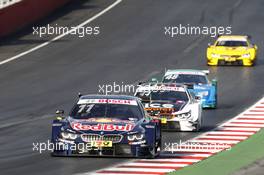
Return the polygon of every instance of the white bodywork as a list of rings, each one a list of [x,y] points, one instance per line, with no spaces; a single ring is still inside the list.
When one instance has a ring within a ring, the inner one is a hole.
[[[170,118],[172,119],[167,119],[166,118],[167,122],[172,121],[179,122],[180,126],[180,131],[192,131],[201,129],[196,127],[200,124],[199,128],[202,124],[202,109],[201,100],[197,99],[195,99],[195,96],[191,94],[190,93],[184,85],[181,85],[180,88],[173,89],[173,87],[167,87],[163,86],[164,88],[160,87],[163,85],[153,85],[151,86],[147,85],[142,85],[137,88],[137,89],[134,95],[137,96],[140,94],[144,93],[146,95],[144,96],[150,95],[150,91],[161,90],[175,91],[180,90],[180,91],[184,90],[184,91],[187,95],[189,100],[185,106],[179,111],[171,113],[174,117]],[[145,107],[155,108],[160,107],[165,108],[169,108],[170,105],[166,105],[158,106],[154,104],[149,104],[147,103]]]

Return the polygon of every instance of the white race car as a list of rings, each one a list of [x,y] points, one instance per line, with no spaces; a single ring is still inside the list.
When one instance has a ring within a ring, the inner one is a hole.
[[[162,129],[165,130],[195,131],[199,131],[202,126],[202,108],[201,101],[200,97],[196,96],[191,92],[188,89],[185,85],[173,84],[141,84],[137,89],[135,95],[141,99],[145,109],[149,115],[153,118],[160,119],[162,124]]]

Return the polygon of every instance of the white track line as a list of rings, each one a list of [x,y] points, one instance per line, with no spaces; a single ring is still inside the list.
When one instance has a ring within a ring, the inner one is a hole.
[[[264,120],[257,120],[251,119],[247,120],[243,119],[236,119],[232,121],[229,123],[237,122],[244,123],[248,123],[248,124],[253,123],[256,124],[254,123],[259,123],[264,124]]]
[[[207,138],[220,139],[218,140],[225,139],[246,139],[249,137],[243,136],[210,136],[206,135],[199,138]]]
[[[46,46],[51,43],[62,38],[72,32],[90,23],[110,10],[123,1],[121,0],[116,0],[115,2],[97,14],[91,18],[90,18],[77,26],[75,26],[75,29],[72,29],[50,40],[28,50],[17,55],[7,59],[0,62],[0,65],[2,65],[15,60],[24,56],[41,48]]]
[[[218,149],[222,149],[230,147],[227,145],[217,145],[217,148],[216,145],[190,145],[188,146],[183,146],[174,148],[171,150],[176,150],[186,152],[184,151],[193,152],[210,152],[210,150]]]
[[[161,162],[197,162],[201,160],[197,159],[178,159],[173,158],[169,159],[142,159],[138,161],[135,162],[139,162],[142,161],[147,162],[154,162],[152,161]]]
[[[251,118],[255,119],[253,118],[259,119],[263,119],[264,121],[264,116],[251,116],[243,115],[238,117],[239,118],[244,118],[253,119]]]
[[[213,149],[208,148],[209,146],[208,147],[207,145],[207,149],[206,146],[202,146],[204,147],[201,146],[200,148],[192,149],[172,149],[169,151],[173,152],[177,152],[181,151],[188,152],[192,152],[196,151],[201,153],[205,152],[206,153],[211,152],[209,153],[214,153],[219,152],[225,149],[231,147],[229,146],[222,146],[220,149],[220,146],[217,150],[217,148],[211,148]]]
[[[248,135],[249,136],[254,134],[256,132],[241,132],[231,131],[233,132],[229,131],[211,131],[206,134],[208,135],[212,134],[217,135],[228,135],[226,136],[231,135],[238,135],[236,136],[244,135]]]
[[[124,172],[154,172],[152,173],[157,172],[166,172],[164,173],[172,171],[176,170],[172,168],[171,169],[167,169],[159,168],[161,169],[155,168],[156,169],[152,168],[122,168],[112,167],[114,168],[109,168],[102,170],[105,171],[109,171]]]
[[[159,163],[150,163],[152,162],[146,163],[135,162],[131,162],[123,165],[126,166],[140,166],[138,167],[142,166],[146,166],[161,167],[167,166],[172,167],[176,167],[174,168],[179,167],[183,167],[189,165],[188,163],[161,163],[163,164]],[[123,166],[122,164],[119,166]]]
[[[190,143],[212,143],[227,144],[236,144],[241,141],[233,140],[219,140],[221,139],[217,140],[211,140],[207,139],[209,140],[189,140]]]
[[[221,127],[220,129],[223,131],[227,130],[230,131],[228,130],[233,131],[258,131],[261,129],[259,128],[250,128],[236,127]]]
[[[256,127],[260,128],[264,127],[264,124],[247,124],[249,123],[242,124],[238,123],[240,124],[232,123],[228,123],[224,125],[225,127],[228,126],[243,127],[254,127],[258,128]]]
[[[264,113],[264,110],[263,109],[259,109],[255,108],[256,109],[249,110],[249,113],[256,113],[256,114],[260,113]]]
[[[264,112],[252,112],[254,111],[250,112],[252,111],[250,110],[246,112],[242,115],[260,115],[264,116]]]
[[[118,175],[115,173],[84,173],[79,175],[100,175],[98,174],[105,175],[103,174],[107,175],[105,174],[110,175]],[[143,175],[140,173],[122,173],[122,175]],[[149,174],[148,172],[148,175],[158,175],[156,174]]]
[[[205,158],[210,156],[214,153],[203,154],[195,153],[197,154],[191,153],[178,153],[172,154],[174,153],[170,154],[172,153],[168,154],[171,155],[175,157],[181,156],[186,157],[195,157],[193,158],[198,157],[204,157]]]

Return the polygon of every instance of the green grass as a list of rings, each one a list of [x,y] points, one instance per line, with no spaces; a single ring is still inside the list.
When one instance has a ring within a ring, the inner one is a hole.
[[[258,159],[264,157],[264,129],[253,135],[248,139],[239,143],[239,144],[235,145],[232,149],[228,151],[224,151],[215,155],[195,164],[191,165],[180,170],[169,173],[169,175],[204,175],[208,174],[219,175],[228,175],[238,170],[243,167],[252,163]]]

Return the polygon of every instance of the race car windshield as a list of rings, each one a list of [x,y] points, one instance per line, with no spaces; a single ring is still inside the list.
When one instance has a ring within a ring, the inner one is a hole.
[[[141,119],[143,117],[140,109],[139,106],[135,105],[114,104],[95,104],[89,103],[91,104],[76,104],[72,110],[70,114],[73,118],[78,119],[100,118],[112,118],[122,120],[131,120],[129,119],[137,120]]]
[[[206,76],[202,75],[197,75],[181,74],[172,74],[174,75],[169,75],[164,78],[163,83],[175,83],[192,84],[208,84],[208,80],[207,80]]]
[[[150,95],[151,101],[168,101],[172,102],[181,101],[188,101],[188,97],[186,93],[187,92],[173,91],[154,91],[156,92],[152,91]]]
[[[222,40],[223,41],[218,41],[216,45],[217,46],[233,47],[247,47],[248,45],[246,41],[230,41],[232,40],[228,41]]]

